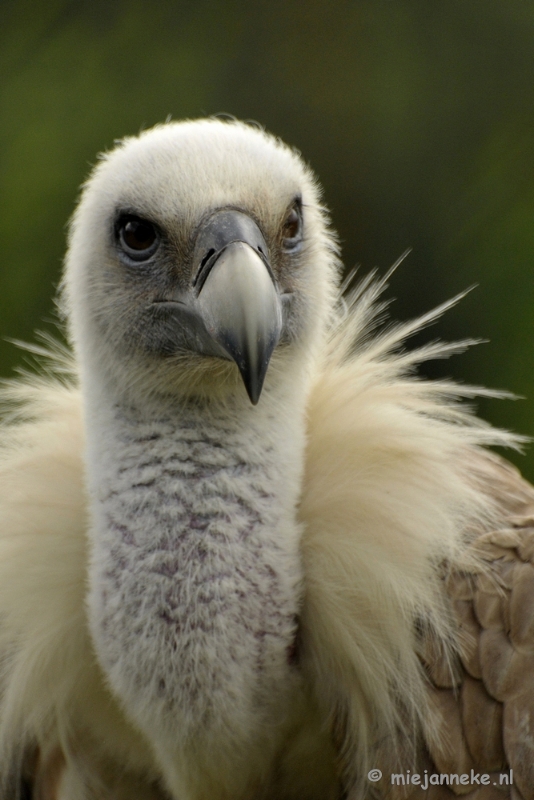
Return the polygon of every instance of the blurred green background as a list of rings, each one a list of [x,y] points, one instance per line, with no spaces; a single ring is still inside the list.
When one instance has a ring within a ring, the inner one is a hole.
[[[53,328],[53,293],[58,281],[65,242],[65,224],[73,208],[78,190],[98,151],[112,147],[114,140],[166,119],[225,113],[256,120],[300,149],[320,177],[341,240],[347,269],[358,263],[364,273],[377,265],[382,272],[409,246],[414,250],[392,280],[389,295],[398,298],[392,313],[399,318],[414,316],[475,283],[480,286],[424,338],[484,337],[491,341],[454,360],[427,365],[426,372],[511,390],[527,398],[521,401],[483,401],[479,411],[497,424],[534,435],[534,354],[532,349],[534,292],[534,2],[530,0],[273,0],[245,3],[229,0],[121,1],[1,0],[0,47],[0,336],[31,340],[34,328]],[[22,354],[2,337],[0,344],[0,375],[11,375]],[[534,480],[534,450],[516,461]]]

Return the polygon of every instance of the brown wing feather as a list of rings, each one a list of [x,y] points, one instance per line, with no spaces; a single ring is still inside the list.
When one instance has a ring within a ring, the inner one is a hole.
[[[421,657],[429,678],[429,721],[425,735],[426,767],[430,773],[490,775],[489,785],[435,786],[424,795],[419,788],[411,791],[406,788],[396,795],[389,790],[391,797],[449,799],[459,795],[471,800],[532,800],[534,796],[534,490],[513,467],[493,455],[476,468],[502,509],[502,527],[473,536],[470,550],[480,557],[480,570],[452,569],[446,580],[446,587],[457,624],[459,656],[452,664],[446,662],[443,650],[434,642],[424,641]],[[513,785],[506,785],[503,774],[510,775]]]

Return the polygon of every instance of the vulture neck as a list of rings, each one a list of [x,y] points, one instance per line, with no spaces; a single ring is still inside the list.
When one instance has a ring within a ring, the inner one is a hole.
[[[274,753],[299,682],[295,645],[301,593],[300,529],[296,517],[304,460],[307,380],[303,369],[292,367],[283,386],[268,385],[255,408],[243,391],[223,403],[197,404],[177,399],[176,405],[136,407],[117,402],[109,388],[92,383],[86,390],[87,464],[92,516],[89,612],[92,635],[100,664],[130,717],[144,731],[162,762],[182,765],[171,788],[191,797],[182,781],[192,751],[207,754],[206,774],[219,763],[233,765],[227,772],[245,781],[247,772]]]

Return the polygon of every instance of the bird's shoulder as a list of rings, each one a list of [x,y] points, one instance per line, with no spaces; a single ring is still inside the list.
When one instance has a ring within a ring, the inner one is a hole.
[[[500,786],[498,796],[531,798],[534,785],[534,490],[509,463],[495,456],[488,456],[478,467],[503,511],[501,524],[475,534],[467,552],[479,569],[467,568],[464,562],[452,566],[445,580],[459,634],[458,655],[446,670],[439,653],[428,640],[423,648],[422,659],[432,684],[428,688],[431,712],[425,738],[433,772],[441,774],[484,774],[487,797]]]

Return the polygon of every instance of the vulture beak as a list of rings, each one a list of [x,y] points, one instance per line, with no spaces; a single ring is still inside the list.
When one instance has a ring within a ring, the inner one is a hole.
[[[188,346],[200,353],[231,359],[236,363],[251,402],[257,405],[272,353],[280,338],[283,322],[282,301],[267,257],[268,249],[258,225],[245,213],[232,209],[221,209],[209,216],[201,225],[197,234],[193,257],[192,285],[187,295],[158,305],[174,311],[182,326],[186,326]]]

